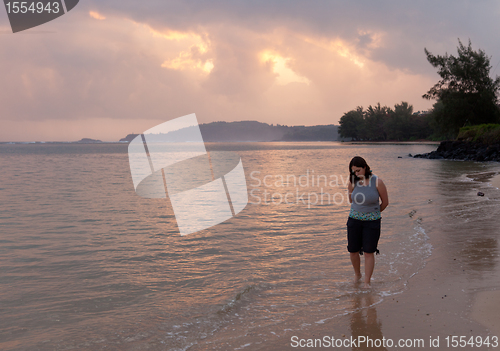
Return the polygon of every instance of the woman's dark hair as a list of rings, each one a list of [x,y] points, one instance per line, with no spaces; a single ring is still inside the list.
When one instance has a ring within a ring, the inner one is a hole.
[[[371,177],[372,173],[371,169],[363,158],[359,156],[354,156],[356,157],[353,157],[349,164],[349,170],[350,178],[349,176],[350,182],[353,184],[357,184],[355,183],[361,179],[355,175],[356,174],[352,172],[352,167],[354,166],[356,167],[365,168],[365,178],[368,179]]]

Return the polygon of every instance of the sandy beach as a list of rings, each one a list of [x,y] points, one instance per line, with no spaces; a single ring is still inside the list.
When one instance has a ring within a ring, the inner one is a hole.
[[[488,328],[489,331],[494,335],[500,336],[500,291],[494,290],[477,293],[472,307],[471,316],[472,318]],[[495,175],[490,181],[493,187],[500,189],[500,175]]]
[[[354,350],[388,350],[392,347],[378,347],[365,344],[349,345],[351,338],[365,337],[374,340],[391,340],[395,343],[392,349],[401,349],[396,346],[400,339],[413,347],[404,347],[411,349],[448,349],[447,342],[451,344],[452,336],[465,336],[466,340],[480,336],[484,341],[487,337],[500,336],[500,291],[490,291],[473,294],[466,293],[467,278],[461,261],[436,250],[423,270],[409,280],[407,290],[401,294],[390,298],[377,305],[372,305],[373,299],[372,293],[368,291],[355,297],[352,302],[358,311],[318,324],[312,325],[299,334],[287,333],[259,345],[258,338],[250,333],[245,339],[239,338],[231,343],[231,334],[235,333],[234,326],[228,326],[215,337],[201,343],[189,350],[233,350],[244,349],[245,344],[251,344],[251,350],[287,350],[300,349],[298,342],[306,346],[309,339],[333,340],[331,338],[343,340],[343,346],[337,349]],[[312,349],[330,349],[326,342],[320,346]],[[377,289],[376,279],[372,289]],[[483,346],[481,350],[494,349]],[[479,348],[460,348],[466,350]],[[424,346],[418,348],[418,343]]]
[[[500,175],[497,175],[493,177],[490,182],[495,188],[500,189]]]
[[[396,343],[402,342],[406,345],[403,349],[452,349],[454,342],[459,342],[461,337],[469,343],[458,349],[465,350],[494,350],[500,336],[500,293],[497,289],[499,283],[495,269],[498,254],[496,240],[490,240],[488,236],[480,233],[468,239],[449,242],[450,235],[455,235],[456,227],[452,226],[444,229],[438,226],[430,227],[429,242],[433,247],[432,254],[426,262],[425,267],[408,280],[406,288],[401,294],[388,297],[379,304],[374,303],[377,290],[377,281],[375,273],[372,291],[363,291],[360,286],[360,293],[352,297],[351,301],[354,312],[323,321],[319,321],[304,328],[300,333],[288,331],[264,342],[259,341],[258,333],[250,332],[244,337],[235,338],[231,335],[245,335],[245,331],[234,324],[226,326],[216,335],[201,342],[189,350],[237,350],[241,349],[262,350],[290,350],[306,348],[301,346],[313,345],[317,342],[315,349],[331,349],[334,342],[343,343],[336,349],[355,350],[378,350],[401,349]],[[380,347],[364,343],[350,344],[352,338],[357,341],[358,337],[382,341]],[[487,173],[484,180],[500,188],[500,176]],[[492,188],[492,192],[477,199],[484,199],[498,190]],[[388,343],[389,339],[394,343],[392,348]],[[471,199],[477,196],[473,193]]]

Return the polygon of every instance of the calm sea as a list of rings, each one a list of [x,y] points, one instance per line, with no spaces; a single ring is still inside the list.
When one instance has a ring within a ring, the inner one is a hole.
[[[211,228],[180,237],[170,202],[165,199],[144,199],[135,194],[129,168],[126,144],[30,144],[0,145],[0,350],[187,350],[210,338],[216,339],[221,330],[234,325],[233,343],[251,334],[260,344],[291,331],[299,331],[352,312],[352,297],[362,292],[351,283],[353,274],[346,249],[346,224],[349,207],[346,197],[347,170],[349,161],[355,155],[363,156],[389,189],[390,206],[383,212],[382,232],[373,283],[376,304],[393,295],[404,293],[409,279],[421,270],[437,245],[445,244],[470,257],[471,267],[479,271],[485,279],[478,279],[477,286],[499,283],[486,278],[494,272],[497,229],[500,225],[500,193],[488,183],[500,170],[500,164],[414,159],[407,155],[435,150],[435,145],[359,145],[326,143],[207,143],[207,150],[235,151],[241,156],[246,176],[250,203],[237,216]],[[469,232],[482,232],[481,241],[471,239]],[[431,246],[430,235],[437,235]]]

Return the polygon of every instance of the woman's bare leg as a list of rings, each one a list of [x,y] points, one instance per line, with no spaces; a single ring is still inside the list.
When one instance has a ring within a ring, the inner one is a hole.
[[[360,271],[360,257],[359,252],[354,252],[356,253],[350,253],[350,256],[351,262],[355,272],[355,282],[359,281],[361,278],[362,277]]]
[[[368,253],[364,252],[365,258],[365,283],[364,287],[366,288],[370,288],[371,277],[374,271],[375,259],[374,253]]]

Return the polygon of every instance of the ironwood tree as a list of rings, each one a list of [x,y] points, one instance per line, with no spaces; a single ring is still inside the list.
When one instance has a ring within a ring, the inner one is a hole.
[[[438,68],[438,73],[441,78],[422,98],[438,100],[432,116],[434,120],[433,125],[437,133],[443,137],[452,138],[456,137],[461,127],[468,125],[474,125],[486,123],[500,123],[500,111],[498,105],[498,93],[500,89],[500,77],[490,78],[490,59],[483,50],[473,50],[470,39],[467,47],[460,40],[457,48],[458,56],[448,55],[434,55],[425,48],[425,53],[429,62],[433,67]]]

